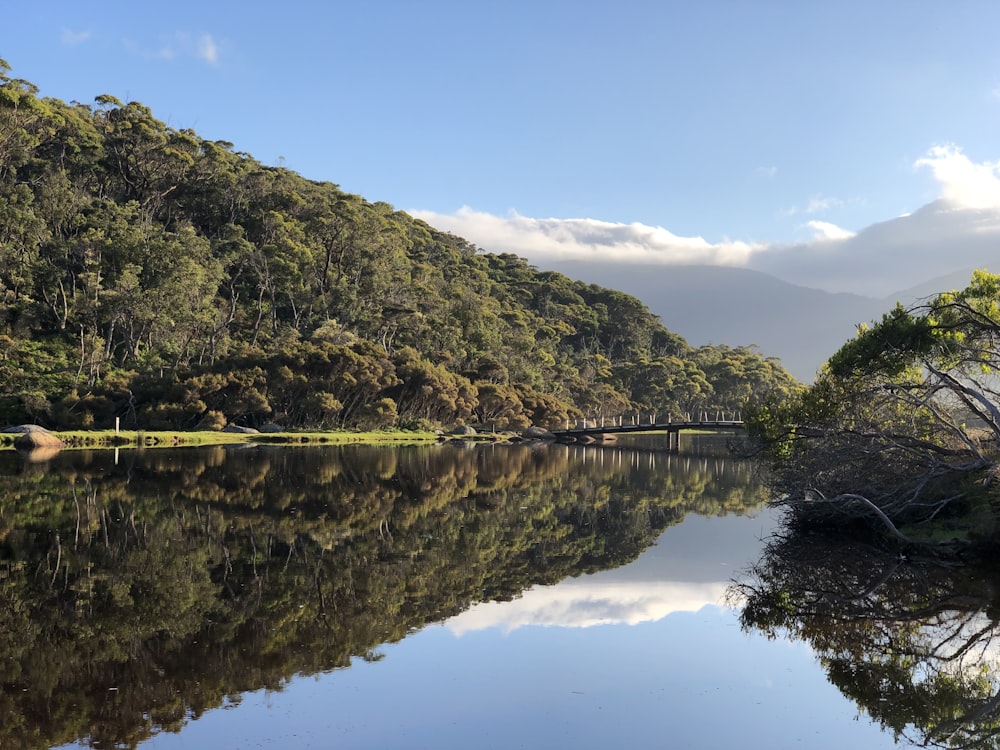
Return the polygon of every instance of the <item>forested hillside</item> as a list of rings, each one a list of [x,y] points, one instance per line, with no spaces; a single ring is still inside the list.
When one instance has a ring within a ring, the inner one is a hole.
[[[288,427],[410,427],[474,422],[506,427],[557,425],[576,415],[612,415],[638,410],[662,413],[741,408],[746,401],[797,387],[779,363],[748,348],[690,347],[631,296],[536,270],[514,255],[491,255],[380,202],[372,202],[281,168],[265,166],[226,142],[204,140],[191,130],[173,130],[141,104],[99,95],[93,106],[41,97],[33,84],[10,76],[10,67],[0,59],[0,422],[34,421],[56,427],[109,426],[117,416],[125,427],[183,428],[278,422]]]

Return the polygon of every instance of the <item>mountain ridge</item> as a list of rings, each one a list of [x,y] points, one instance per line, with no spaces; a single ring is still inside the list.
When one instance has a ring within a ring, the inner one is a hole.
[[[934,294],[967,285],[972,268],[935,277],[880,298],[847,292],[830,292],[786,281],[764,271],[722,266],[629,264],[575,260],[545,262],[542,266],[588,283],[599,283],[638,297],[670,329],[684,337],[692,345],[754,345],[765,356],[778,357],[787,370],[802,382],[811,382],[820,366],[845,342],[854,336],[857,325],[879,318],[899,301],[907,306]]]

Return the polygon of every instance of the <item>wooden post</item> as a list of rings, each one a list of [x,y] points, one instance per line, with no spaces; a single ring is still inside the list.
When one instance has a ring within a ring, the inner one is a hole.
[[[120,430],[120,417],[116,417],[115,420],[115,435],[119,434]]]

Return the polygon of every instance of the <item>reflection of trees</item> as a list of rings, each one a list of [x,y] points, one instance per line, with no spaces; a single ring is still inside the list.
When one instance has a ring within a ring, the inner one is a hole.
[[[742,603],[742,626],[774,637],[784,634],[808,642],[818,655],[832,683],[895,736],[922,746],[957,748],[1000,748],[1000,605],[996,571],[949,566],[933,560],[910,560],[849,541],[797,534],[772,542],[755,569],[731,589],[735,599]]]
[[[321,448],[220,448],[122,453],[116,465],[111,453],[64,453],[46,468],[24,464],[13,454],[0,454],[0,715],[20,718],[0,725],[0,747],[41,748],[83,737],[95,747],[130,746],[159,731],[177,729],[189,718],[261,687],[277,689],[292,675],[348,666],[355,657],[372,658],[376,647],[483,600],[513,598],[527,587],[630,561],[687,512],[738,512],[761,503],[746,467],[722,460],[662,456],[659,464],[623,450],[596,451],[564,446],[392,448],[348,446]]]

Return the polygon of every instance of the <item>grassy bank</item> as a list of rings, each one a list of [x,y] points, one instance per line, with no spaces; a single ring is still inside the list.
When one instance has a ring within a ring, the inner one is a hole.
[[[430,443],[438,440],[439,436],[432,432],[386,431],[358,432],[339,431],[321,432],[294,432],[251,434],[232,433],[217,431],[121,431],[117,433],[113,430],[81,430],[77,431],[56,431],[52,432],[70,448],[144,447],[148,448],[230,444],[344,444],[353,443],[376,444],[397,444]],[[17,434],[2,433],[0,437],[0,448],[12,448]]]

